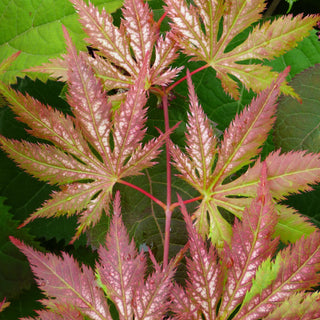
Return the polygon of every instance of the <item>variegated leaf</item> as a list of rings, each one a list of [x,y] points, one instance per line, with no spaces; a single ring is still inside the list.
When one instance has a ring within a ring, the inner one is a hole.
[[[234,320],[252,318],[257,319],[265,317],[273,311],[282,303],[295,293],[303,290],[307,290],[317,285],[320,281],[320,276],[318,272],[320,265],[320,241],[319,232],[315,232],[307,238],[301,238],[296,243],[282,251],[277,257],[274,263],[279,265],[279,270],[275,279],[262,291],[259,287],[261,284],[257,282],[252,287],[250,291],[248,291],[240,310]],[[262,269],[258,271],[263,278],[266,271]],[[256,275],[257,279],[260,275],[258,274]]]
[[[0,142],[3,148],[8,154],[8,155],[18,163],[20,167],[27,171],[34,176],[43,181],[47,181],[54,185],[54,184],[61,185],[83,179],[98,179],[104,175],[107,175],[102,170],[97,172],[97,167],[90,168],[90,165],[87,166],[76,160],[71,156],[50,145],[32,143],[25,141],[22,142],[14,140],[10,140],[0,136]]]
[[[96,266],[96,270],[101,287],[105,290],[107,295],[116,305],[121,318],[124,319],[133,319],[133,301],[137,288],[144,281],[143,277],[146,269],[146,260],[143,253],[138,254],[134,243],[130,241],[121,218],[119,193],[117,193],[114,203],[114,210],[109,232],[106,239],[106,248],[101,246],[98,251],[100,259]]]
[[[217,262],[217,256],[214,247],[212,246],[207,250],[205,242],[193,227],[191,219],[186,210],[181,200],[180,199],[181,211],[184,217],[189,237],[189,243],[191,258],[187,258],[188,276],[188,281],[186,291],[187,295],[191,301],[194,301],[201,309],[207,320],[208,319],[214,319],[221,292],[223,280],[223,276],[220,265]]]
[[[189,6],[185,0],[165,0],[168,14],[172,21],[171,27],[175,34],[175,39],[186,54],[193,56],[193,60],[205,61],[208,65],[215,69],[225,91],[234,99],[239,99],[238,84],[229,75],[234,76],[242,82],[247,89],[259,92],[267,88],[277,76],[277,72],[272,72],[270,67],[252,62],[248,59],[257,59],[261,61],[265,59],[272,59],[282,54],[297,44],[303,37],[307,36],[319,19],[319,16],[313,15],[302,17],[302,15],[294,17],[290,16],[257,25],[243,43],[231,49],[228,46],[236,36],[261,18],[261,13],[266,5],[264,0],[247,1],[247,0],[227,1],[217,0],[204,1],[198,0]],[[280,91],[298,97],[293,90],[286,83],[282,81]]]
[[[269,191],[267,179],[267,169],[265,164],[261,176],[261,181],[258,190],[257,196],[251,203],[250,207],[244,211],[243,216],[242,223],[236,220],[233,230],[233,235],[231,245],[226,245],[223,254],[223,266],[226,268],[227,276],[222,296],[222,300],[219,312],[227,317],[231,314],[234,309],[241,303],[246,293],[251,288],[253,276],[263,261],[274,254],[277,248],[279,241],[275,240],[271,240],[277,222],[277,213],[274,207],[273,201]]]
[[[72,107],[73,114],[77,119],[77,123],[84,136],[90,143],[98,151],[104,162],[112,170],[109,141],[109,137],[111,129],[111,117],[112,105],[108,101],[107,97],[100,82],[96,78],[92,69],[87,64],[82,54],[78,55],[76,49],[72,43],[71,39],[65,28],[64,30],[68,51],[66,58],[68,65],[68,75],[69,83],[68,102]]]
[[[190,108],[191,112],[188,119],[188,130],[186,134],[187,146],[184,153],[176,146],[172,146],[171,151],[174,164],[180,173],[179,176],[200,192],[202,201],[198,209],[194,213],[195,225],[202,236],[209,235],[212,241],[219,247],[224,244],[222,240],[230,242],[232,230],[222,214],[226,210],[241,219],[245,208],[249,206],[252,199],[256,196],[261,175],[262,163],[259,159],[253,164],[274,123],[274,116],[276,109],[276,100],[281,86],[288,71],[286,69],[272,86],[261,93],[235,119],[225,131],[222,141],[217,143],[216,138],[210,142],[212,132],[200,107],[194,112],[194,98],[191,102]],[[279,150],[266,156],[266,162],[268,169],[268,182],[274,202],[284,199],[289,194],[313,189],[310,185],[320,181],[320,155],[295,152],[281,155]],[[298,214],[282,205],[276,205],[280,217],[276,232],[284,242],[293,242],[300,238],[302,234],[307,235],[313,232],[315,228],[312,224]],[[248,165],[253,165],[237,178],[233,178]]]
[[[2,148],[20,164],[22,168],[44,181],[62,186],[60,191],[52,193],[52,198],[46,202],[24,222],[21,227],[38,217],[51,217],[66,214],[77,214],[79,226],[72,241],[76,240],[80,234],[98,222],[103,212],[108,213],[110,200],[115,183],[120,182],[123,177],[140,174],[142,170],[153,165],[165,138],[173,131],[171,130],[148,142],[142,143],[146,131],[144,127],[146,110],[145,105],[146,101],[145,82],[148,70],[146,62],[134,85],[128,92],[125,101],[115,113],[104,92],[99,80],[95,78],[94,72],[81,53],[78,55],[65,29],[68,52],[66,59],[68,64],[69,92],[68,98],[74,117],[66,116],[60,112],[44,105],[29,96],[24,96],[0,83],[0,89],[11,104],[14,112],[31,128],[30,132],[36,136],[50,141],[53,145],[35,144],[24,142],[13,141],[0,137]],[[144,60],[148,60],[147,55]]]
[[[252,101],[250,105],[246,108],[238,115],[224,132],[217,163],[211,181],[211,186],[222,182],[226,177],[252,162],[254,157],[258,155],[261,150],[262,145],[266,139],[275,119],[274,115],[276,111],[276,102],[279,92],[280,84],[285,80],[288,70],[280,75],[279,79],[268,89],[264,91],[256,98]]]
[[[75,305],[84,314],[93,319],[111,319],[107,302],[103,295],[103,291],[98,287],[92,270],[84,265],[80,268],[78,264],[72,257],[65,253],[60,257],[54,255],[49,253],[45,254],[38,252],[27,246],[15,238],[11,237],[11,241],[26,255],[30,263],[31,267],[37,278],[37,282],[39,286],[45,293],[49,297],[55,297],[57,302],[64,304],[68,304]]]

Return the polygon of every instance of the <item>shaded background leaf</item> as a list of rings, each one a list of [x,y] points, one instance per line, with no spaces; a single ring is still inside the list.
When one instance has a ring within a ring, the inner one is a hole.
[[[314,66],[296,75],[290,83],[302,99],[302,104],[295,100],[288,97],[282,97],[279,101],[277,116],[277,120],[275,124],[274,137],[275,148],[281,148],[282,152],[287,152],[291,150],[306,150],[315,153],[320,152],[320,63]],[[299,194],[290,197],[286,203],[294,207],[302,213],[308,215],[315,224],[320,226],[320,187],[315,185],[315,190],[311,192]]]
[[[302,104],[295,100],[288,97],[282,97],[279,101],[277,116],[277,120],[275,125],[274,140],[276,148],[281,148],[283,153],[292,150],[307,150],[314,153],[320,152],[320,64],[317,65],[302,72],[295,76],[291,83],[302,99]]]
[[[44,1],[40,0],[2,0],[0,4],[1,19],[0,24],[0,62],[17,51],[21,51],[19,58],[11,66],[6,74],[0,76],[0,79],[8,83],[14,83],[16,80],[16,76],[23,76],[22,70],[33,66],[37,66],[48,61],[49,58],[57,57],[65,52],[65,42],[62,31],[62,24],[66,26],[70,33],[78,49],[85,50],[85,44],[83,40],[85,36],[78,21],[78,18],[72,5],[68,0],[48,0]],[[104,6],[108,12],[113,12],[122,5],[122,0],[94,0],[91,2],[100,8]],[[49,76],[38,73],[32,75],[46,80]]]
[[[8,237],[13,235],[25,240],[37,247],[38,246],[34,241],[27,229],[16,230],[20,222],[13,220],[13,216],[9,211],[10,207],[4,204],[5,198],[0,196],[0,300],[2,301],[4,298],[11,299],[18,296],[24,289],[29,289],[33,282],[33,274],[32,274],[28,263],[21,253],[11,244]]]

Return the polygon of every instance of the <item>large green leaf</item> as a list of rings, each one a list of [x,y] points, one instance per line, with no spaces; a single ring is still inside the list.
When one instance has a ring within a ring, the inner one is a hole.
[[[294,99],[287,97],[281,97],[278,107],[277,120],[275,124],[274,137],[275,148],[280,148],[284,152],[288,152],[292,150],[305,150],[316,153],[320,152],[320,63],[300,73],[294,77],[290,84],[300,96],[303,99],[301,104]],[[320,187],[316,186],[314,191],[306,193],[291,196],[286,203],[294,207],[300,212],[309,216],[316,225],[320,226],[320,205],[319,201],[320,197]]]
[[[302,104],[295,100],[288,97],[282,97],[279,102],[277,116],[277,120],[275,124],[274,138],[275,146],[285,152],[292,150],[307,150],[316,153],[320,152],[320,64],[317,65],[302,72],[294,77],[294,79],[290,83],[302,99]]]
[[[78,18],[72,5],[68,0],[0,0],[0,7],[1,18],[0,23],[0,62],[18,51],[22,51],[17,60],[12,64],[7,73],[1,75],[0,79],[8,83],[14,83],[17,76],[23,76],[22,70],[48,62],[48,59],[59,56],[65,51],[65,42],[62,31],[62,25],[65,25],[70,33],[77,47],[84,49],[85,44],[83,40],[85,36],[78,21]],[[122,0],[93,0],[92,2],[100,8],[105,7],[108,12],[113,12],[122,5]],[[33,74],[43,79],[47,78],[42,74]]]

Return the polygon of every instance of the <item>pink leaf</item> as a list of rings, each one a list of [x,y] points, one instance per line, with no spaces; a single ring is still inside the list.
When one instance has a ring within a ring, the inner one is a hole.
[[[175,285],[171,292],[172,300],[172,304],[171,309],[174,310],[175,314],[175,318],[173,319],[182,320],[188,319],[191,320],[200,320],[201,316],[199,312],[198,311],[199,307],[195,301],[188,295],[182,287],[176,284]]]
[[[75,7],[80,17],[80,22],[82,23],[84,30],[89,35],[88,41],[92,46],[98,48],[105,57],[113,63],[121,67],[129,73],[137,75],[138,71],[135,63],[130,53],[130,49],[125,36],[125,32],[123,28],[119,29],[113,25],[112,15],[110,15],[103,9],[101,13],[90,2],[88,6],[83,0],[71,0]]]
[[[211,245],[208,251],[205,243],[193,226],[191,220],[180,198],[181,213],[182,212],[185,220],[189,237],[189,243],[191,259],[187,258],[188,275],[189,277],[186,292],[190,300],[193,300],[200,306],[203,313],[207,319],[214,319],[215,312],[220,296],[222,288],[223,279],[220,265],[217,262],[217,256],[214,247]]]
[[[138,286],[136,291],[134,303],[134,308],[135,318],[138,320],[155,320],[157,319],[162,320],[169,308],[169,294],[172,287],[172,281],[173,273],[172,266],[169,265],[169,267],[163,270],[157,269],[153,274],[149,276],[144,284],[142,283]]]
[[[227,279],[225,284],[220,308],[220,312],[229,315],[236,306],[241,303],[246,293],[251,287],[253,277],[261,263],[263,261],[274,254],[278,244],[278,240],[271,240],[277,221],[277,216],[269,190],[267,179],[267,168],[265,162],[261,174],[261,181],[259,185],[257,197],[252,201],[250,207],[244,211],[243,216],[242,223],[236,220],[233,230],[233,236],[230,246],[226,245],[224,249],[222,262],[227,271]]]
[[[112,168],[109,141],[109,136],[111,128],[111,103],[108,103],[107,97],[100,82],[96,78],[93,71],[87,63],[82,55],[78,55],[76,49],[72,43],[71,38],[64,27],[64,32],[68,50],[68,55],[65,57],[68,64],[68,72],[69,86],[68,103],[73,107],[72,111],[76,118],[80,129],[85,137],[97,150],[103,159],[106,165],[108,165],[110,169]]]
[[[130,242],[121,218],[120,207],[120,197],[118,192],[114,201],[114,213],[110,227],[110,230],[106,239],[106,248],[100,246],[98,251],[100,260],[96,268],[102,283],[106,287],[108,296],[113,300],[117,307],[118,311],[123,319],[131,319],[133,316],[133,303],[134,295],[139,286],[144,281],[143,277],[146,269],[146,260],[143,254],[144,253],[138,254],[133,241]]]
[[[261,150],[260,148],[266,139],[268,134],[271,129],[275,119],[274,116],[277,106],[276,101],[279,94],[279,88],[289,71],[289,67],[285,72],[281,74],[275,83],[271,87],[264,91],[256,98],[251,102],[250,106],[245,109],[240,115],[236,115],[236,117],[224,134],[219,153],[218,161],[213,176],[214,176],[213,181],[222,181],[226,176],[235,172],[252,161],[252,160]]]
[[[49,106],[47,107],[27,94],[24,96],[20,93],[10,88],[0,84],[0,89],[10,104],[14,113],[18,115],[17,119],[27,124],[32,129],[28,131],[36,137],[50,141],[59,147],[79,157],[88,157],[89,149],[81,134],[74,128],[74,119],[68,115],[66,116],[57,110],[53,109]]]
[[[141,0],[126,0],[124,3],[124,8],[122,11],[124,17],[123,24],[126,30],[126,34],[130,41],[130,45],[134,53],[135,58],[140,69],[144,68],[143,67],[143,63],[147,55],[152,52],[153,48],[155,42],[158,37],[158,29],[156,24],[153,18],[153,14],[148,5],[148,3]]]
[[[103,171],[99,174],[96,170],[96,168],[92,168],[83,164],[76,160],[71,156],[50,145],[40,144],[36,144],[25,141],[21,142],[0,137],[0,140],[2,147],[8,154],[11,158],[18,162],[19,166],[38,178],[44,181],[48,181],[53,184],[63,185],[73,180],[90,179],[94,179],[103,175]]]
[[[245,41],[231,50],[227,47],[236,36],[256,22],[262,17],[261,13],[265,8],[266,4],[264,0],[249,1],[245,0],[233,1],[212,0],[208,1],[198,0],[191,4],[184,0],[165,0],[169,17],[172,21],[171,26],[174,33],[174,38],[185,53],[192,56],[194,60],[206,61],[207,65],[215,69],[225,91],[235,99],[239,99],[238,83],[229,76],[232,75],[239,79],[246,88],[259,92],[267,88],[277,76],[277,72],[272,72],[270,67],[259,64],[253,61],[274,58],[294,47],[302,38],[308,35],[319,19],[318,15],[302,17],[302,15],[294,17],[290,16],[259,24],[253,29]],[[283,81],[280,88],[281,92],[297,97],[294,91]]]
[[[154,20],[152,12],[149,7],[148,3],[141,0],[126,0],[122,11],[124,19],[122,20],[119,28],[114,26],[112,16],[108,14],[103,9],[101,13],[92,4],[86,5],[84,1],[80,0],[72,0],[80,16],[80,21],[89,37],[87,40],[91,45],[99,50],[98,55],[102,56],[106,61],[102,60],[88,59],[92,65],[98,76],[103,82],[107,89],[120,88],[130,88],[130,85],[136,82],[143,68],[148,65],[146,84],[146,89],[148,89],[153,85],[163,86],[171,82],[173,78],[177,75],[181,68],[171,68],[170,65],[178,56],[177,52],[178,48],[174,40],[169,36],[164,39],[159,34],[159,26]],[[151,56],[154,46],[156,46],[155,57],[155,61],[151,61]],[[126,76],[120,70],[125,70]]]
[[[14,238],[10,237],[11,242],[20,249],[28,258],[32,270],[36,276],[36,280],[41,290],[50,298],[55,297],[55,302],[66,304],[76,305],[80,311],[93,319],[111,319],[109,312],[108,306],[102,292],[98,287],[92,270],[84,265],[80,268],[77,262],[67,254],[63,252],[61,258],[49,253],[45,254],[36,251]]]
[[[187,71],[187,78],[189,90],[190,106],[190,112],[188,118],[186,137],[187,142],[186,150],[187,156],[184,154],[177,148],[173,146],[172,151],[172,156],[176,167],[182,174],[179,176],[187,181],[200,191],[207,187],[210,178],[212,174],[212,169],[215,158],[215,154],[217,151],[217,140],[207,118],[198,102],[191,80],[191,77],[189,71]]]
[[[197,229],[202,236],[209,236],[213,243],[219,247],[223,246],[223,241],[230,243],[232,231],[230,226],[223,216],[221,207],[242,220],[243,213],[257,193],[263,163],[259,159],[253,164],[273,125],[276,108],[276,101],[281,85],[285,80],[288,69],[281,74],[273,85],[258,95],[247,108],[242,111],[225,131],[222,141],[219,145],[195,97],[193,87],[189,84],[190,95],[191,99],[190,108],[191,112],[188,118],[188,131],[186,135],[187,144],[184,153],[179,147],[172,145],[171,152],[175,167],[180,171],[179,176],[200,192],[202,200],[200,205],[193,215]],[[312,189],[310,185],[320,181],[320,160],[318,154],[306,154],[302,152],[294,152],[281,155],[279,150],[268,155],[265,160],[268,168],[268,182],[271,195],[275,201],[283,200],[286,195],[301,191],[308,191]],[[276,209],[280,215],[276,229],[276,234],[281,236],[283,242],[294,241],[305,235],[312,233],[316,229],[311,223],[283,205],[277,205]],[[249,164],[252,164],[241,176],[239,171]]]
[[[307,238],[302,238],[292,245],[288,247],[279,254],[276,259],[276,263],[280,263],[280,268],[277,276],[273,282],[259,294],[255,295],[251,300],[243,304],[235,319],[242,319],[243,316],[249,317],[262,318],[266,316],[275,309],[282,303],[295,293],[299,292],[303,290],[307,290],[319,284],[320,278],[319,272],[320,264],[320,236],[319,232],[315,232]]]

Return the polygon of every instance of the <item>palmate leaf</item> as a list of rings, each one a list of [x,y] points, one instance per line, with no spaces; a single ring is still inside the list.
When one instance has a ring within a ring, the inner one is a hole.
[[[50,141],[50,145],[16,141],[0,137],[1,147],[24,169],[29,173],[42,180],[60,186],[61,191],[54,192],[49,200],[23,223],[24,225],[38,217],[49,217],[64,214],[79,214],[79,226],[73,241],[85,230],[96,223],[100,218],[103,211],[107,212],[113,187],[117,181],[127,176],[140,174],[143,169],[153,165],[164,139],[169,133],[163,134],[143,145],[142,141],[145,135],[145,111],[146,96],[144,86],[148,70],[147,63],[143,67],[135,84],[129,90],[126,100],[114,114],[111,104],[103,91],[103,87],[88,64],[82,53],[78,55],[66,30],[64,29],[68,53],[66,57],[68,64],[69,91],[67,98],[72,110],[73,116],[66,115],[43,104],[27,95],[25,96],[0,83],[0,90],[11,105],[19,120],[25,122],[29,128],[29,132],[35,136]]]
[[[80,267],[74,259],[66,253],[62,253],[62,257],[58,257],[50,253],[44,254],[36,251],[15,238],[11,237],[11,241],[27,256],[37,280],[38,285],[48,298],[41,301],[47,307],[46,311],[40,311],[38,319],[83,319],[87,317],[91,319],[108,320],[112,319],[109,309],[107,299],[111,299],[116,306],[120,319],[159,320],[163,318],[168,309],[169,303],[168,297],[170,292],[172,279],[175,269],[183,254],[178,255],[165,269],[156,264],[154,273],[145,278],[146,266],[146,258],[143,252],[139,254],[136,249],[134,242],[130,240],[121,218],[120,195],[117,191],[114,202],[114,212],[109,231],[106,238],[105,247],[101,246],[98,251],[99,260],[96,264],[95,273],[87,266]]]
[[[62,258],[58,257],[52,254],[45,254],[38,252],[11,236],[11,241],[26,255],[30,263],[32,270],[36,276],[37,283],[41,290],[45,292],[48,297],[55,297],[54,303],[72,305],[77,306],[77,310],[93,318],[104,319],[111,319],[107,302],[104,297],[102,289],[97,286],[94,274],[92,270],[86,266],[79,267],[78,263],[70,256],[66,253],[62,253]],[[42,301],[50,306],[50,301]]]
[[[319,283],[320,255],[320,234],[317,230],[307,238],[303,237],[294,244],[281,251],[272,261],[279,242],[279,238],[273,239],[274,229],[277,223],[277,214],[272,197],[269,191],[269,183],[267,179],[267,166],[264,162],[261,174],[261,179],[258,187],[257,196],[243,214],[243,221],[236,220],[233,229],[233,234],[230,247],[227,243],[223,250],[215,250],[211,242],[208,248],[204,240],[200,237],[187,214],[182,200],[180,200],[181,209],[185,219],[189,236],[190,256],[187,263],[189,280],[185,289],[176,285],[172,293],[172,310],[174,314],[173,319],[211,319],[225,320],[230,318],[239,320],[252,319],[318,319],[320,307],[319,292],[311,293],[307,291]]]
[[[96,74],[102,81],[106,90],[117,89],[128,89],[130,85],[134,84],[139,75],[144,64],[152,65],[145,78],[145,88],[148,89],[153,85],[164,86],[171,82],[182,68],[172,68],[170,65],[178,55],[177,51],[178,47],[176,43],[172,38],[170,32],[164,37],[159,34],[159,25],[154,21],[153,14],[149,7],[148,3],[141,0],[136,1],[130,0],[124,1],[122,11],[123,15],[123,19],[119,28],[114,25],[112,16],[103,9],[101,12],[91,3],[87,4],[81,0],[69,0],[74,4],[75,8],[78,13],[84,30],[88,36],[87,41],[96,51],[94,59],[86,54],[86,59],[92,66]],[[49,73],[61,80],[67,80],[68,76],[66,72],[67,66],[66,56],[64,54],[61,59],[54,59],[42,66],[29,69],[28,71],[37,71]],[[154,58],[152,58],[153,49],[155,54]]]
[[[273,72],[270,67],[252,62],[247,63],[251,59],[261,61],[265,59],[272,59],[279,56],[291,48],[295,47],[297,43],[306,37],[320,18],[314,15],[303,17],[299,15],[294,18],[290,15],[282,17],[272,22],[268,21],[254,27],[246,40],[236,47],[229,47],[230,43],[236,36],[261,18],[261,14],[267,3],[263,0],[232,0],[224,1],[209,0],[211,1],[196,0],[189,6],[185,0],[165,0],[167,13],[172,21],[171,26],[174,33],[174,38],[187,55],[191,55],[193,60],[205,61],[210,66],[215,69],[225,91],[235,99],[239,98],[238,85],[230,75],[234,76],[242,82],[248,90],[252,89],[255,93],[267,88],[276,77],[277,73]],[[284,82],[281,85],[281,92],[297,97],[293,89]]]
[[[179,176],[199,191],[202,197],[202,201],[194,215],[198,231],[204,236],[209,234],[213,242],[219,246],[223,246],[223,241],[230,243],[232,231],[230,224],[222,217],[220,208],[224,208],[241,219],[244,210],[256,195],[263,163],[259,159],[253,164],[260,151],[275,120],[276,101],[281,85],[288,71],[281,74],[275,83],[256,97],[248,107],[239,114],[226,130],[220,144],[217,143],[207,121],[196,100],[190,80],[190,111],[186,136],[187,141],[185,151],[181,151],[178,147],[172,147],[172,155],[175,167],[180,171]],[[294,152],[282,155],[277,151],[267,156],[266,161],[268,168],[268,180],[274,201],[282,200],[286,196],[292,193],[311,190],[310,184],[317,183],[320,179],[320,162],[319,155],[306,154],[301,152]],[[279,219],[276,232],[284,242],[297,240],[304,234],[310,234],[316,228],[304,218],[285,206],[278,204],[276,208],[279,214]],[[232,177],[248,165],[252,165],[238,179]]]

